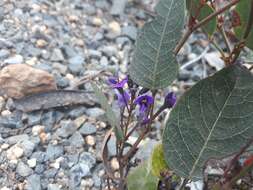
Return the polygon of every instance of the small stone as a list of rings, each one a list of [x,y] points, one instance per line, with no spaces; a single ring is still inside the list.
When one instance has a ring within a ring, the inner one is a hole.
[[[83,163],[80,163],[76,165],[71,168],[70,173],[71,171],[70,176],[70,186],[72,189],[78,187],[80,185],[81,181],[82,178],[90,175],[90,170],[89,166]]]
[[[73,134],[76,130],[77,128],[74,122],[69,120],[67,121],[61,121],[60,125],[61,127],[56,130],[56,134],[61,137],[66,138]]]
[[[8,50],[2,49],[0,51],[0,59],[4,59],[8,57],[10,54],[10,52]]]
[[[96,143],[95,138],[92,136],[88,135],[85,139],[86,143],[91,146],[94,146]]]
[[[136,40],[137,36],[137,28],[133,26],[127,26],[123,27],[122,31],[122,35],[125,35],[129,37],[130,39],[135,40]]]
[[[11,111],[9,110],[3,110],[1,113],[2,116],[10,116],[11,115]]]
[[[8,149],[10,145],[5,143],[1,145],[1,149],[4,149],[2,150]]]
[[[19,64],[23,63],[24,59],[23,61],[23,56],[19,55],[14,55],[14,56],[9,58],[4,61],[5,64]]]
[[[12,136],[6,139],[6,142],[11,145],[19,143],[26,140],[29,140],[29,136],[26,134],[20,134],[22,135],[18,135]]]
[[[42,174],[45,170],[45,165],[41,164],[37,164],[39,165],[36,165],[35,170],[36,173],[38,174]]]
[[[105,111],[100,108],[90,108],[86,110],[86,114],[91,117],[95,118],[99,118],[97,117],[104,115]]]
[[[84,152],[80,155],[79,159],[79,163],[84,163],[88,165],[91,170],[95,165],[96,163],[96,158],[94,157],[92,153],[88,152]]]
[[[99,27],[100,26],[104,23],[103,22],[100,18],[96,17],[92,20],[92,24]]]
[[[36,151],[38,152],[34,152],[31,156],[31,159],[36,159],[36,162],[40,163],[44,163],[47,159],[46,157],[47,157],[46,153],[41,151]]]
[[[100,64],[103,66],[107,66],[109,63],[108,59],[106,58],[108,57],[103,56],[100,61]]]
[[[39,135],[40,133],[44,131],[45,127],[46,126],[39,125],[35,125],[37,126],[33,126],[32,130],[32,134],[35,136]]]
[[[41,180],[39,175],[34,174],[34,175],[29,176],[27,180],[27,190],[41,190]]]
[[[4,108],[5,104],[5,100],[1,95],[0,97],[0,111]]]
[[[58,184],[48,184],[47,190],[61,190]]]
[[[84,144],[84,140],[81,134],[77,131],[69,138],[69,140],[70,144],[74,147],[82,147]]]
[[[16,171],[20,176],[25,177],[29,176],[30,175],[33,173],[33,170],[24,163],[21,161],[20,161],[17,166]]]
[[[32,158],[28,160],[27,163],[30,168],[34,168],[35,167],[37,162],[36,158]]]
[[[84,122],[85,122],[87,118],[85,118],[87,117],[83,115],[79,117],[74,120],[74,122],[78,129]]]
[[[41,92],[44,92],[57,89],[56,88],[56,84],[53,76],[45,71],[39,70],[25,64],[15,64],[13,65],[9,65],[3,68],[0,72],[0,90],[4,92],[3,93],[8,95],[9,97],[16,98],[20,98],[24,96]]]
[[[33,151],[35,147],[35,143],[34,143],[29,140],[25,140],[21,142],[20,146],[23,148],[24,152],[25,155],[28,156],[32,155]]]
[[[111,15],[116,16],[118,16],[124,14],[124,12],[126,5],[128,1],[126,0],[119,0],[121,1],[117,0],[113,0],[113,4],[110,11]]]
[[[38,125],[40,123],[41,119],[41,112],[39,111],[37,112],[35,112],[28,114],[28,125],[31,126]]]
[[[102,55],[102,53],[101,52],[96,50],[91,49],[88,51],[88,55],[89,54],[91,58],[98,59],[100,59]]]
[[[86,122],[80,129],[79,132],[84,135],[88,135],[95,134],[97,130],[96,126],[90,123]]]
[[[20,147],[17,145],[12,146],[10,149],[7,150],[7,158],[10,160],[15,160],[23,156],[24,152],[24,150]]]
[[[36,46],[39,48],[43,48],[47,46],[48,43],[44,40],[42,39],[38,39],[36,42]]]
[[[121,32],[121,28],[119,23],[115,21],[113,21],[109,23],[109,27],[114,34],[119,35]]]
[[[67,73],[67,68],[68,70],[67,66],[62,64],[58,62],[54,62],[52,65],[53,69],[57,70],[58,71],[62,74],[63,74],[63,75]]]
[[[118,170],[119,168],[119,163],[117,159],[115,158],[114,157],[111,161],[111,166],[114,170]]]
[[[82,106],[79,107],[78,105],[78,107],[71,110],[68,114],[72,119],[82,116],[85,112],[86,110],[86,108]]]
[[[64,57],[61,50],[56,48],[55,50],[54,48],[52,55],[51,56],[51,60],[56,62],[59,61],[63,61],[64,59]]]
[[[64,152],[63,146],[55,145],[49,144],[47,148],[46,154],[48,159],[51,160],[53,160],[61,156],[62,156],[62,155]]]
[[[52,168],[47,170],[44,172],[45,177],[49,178],[53,178],[57,175],[58,169]]]
[[[11,190],[11,189],[5,186],[0,189],[1,190]]]
[[[76,56],[74,57],[73,57],[69,59],[69,63],[68,67],[71,72],[75,74],[79,74],[84,68],[83,63],[84,65],[84,58],[81,56]]]

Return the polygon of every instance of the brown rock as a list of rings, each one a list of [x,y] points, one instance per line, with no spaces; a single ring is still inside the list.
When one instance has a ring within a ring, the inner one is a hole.
[[[56,89],[56,84],[53,76],[47,72],[37,69],[35,69],[27,65],[23,64],[15,64],[13,65],[9,65],[3,68],[0,72],[0,94],[5,94],[10,97],[15,98],[20,98],[25,96],[28,95],[41,92],[45,92]]]

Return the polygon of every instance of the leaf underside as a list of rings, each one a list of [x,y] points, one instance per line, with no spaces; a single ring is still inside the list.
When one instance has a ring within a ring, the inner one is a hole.
[[[247,27],[247,24],[251,10],[251,0],[243,0],[239,2],[236,7],[236,10],[239,15],[240,19],[240,26],[236,27],[235,30],[235,34],[236,36],[239,40],[243,38],[244,33]],[[246,40],[246,46],[253,50],[253,27],[252,27],[251,31],[247,39]]]
[[[170,118],[166,125],[163,136],[164,151],[166,161],[171,169],[175,171],[177,175],[194,180],[202,179],[202,172],[205,162],[211,158],[219,158],[227,156],[239,150],[253,135],[253,79],[252,75],[247,69],[240,65],[233,65],[218,72],[214,75],[197,83],[195,86],[183,95],[171,113]]]
[[[157,190],[157,186],[158,184],[159,178],[153,175],[150,168],[149,162],[144,162],[136,168],[133,169],[129,174],[127,178],[127,184],[128,190],[138,190],[136,189],[145,190]]]
[[[131,78],[138,84],[143,87],[151,89],[156,89],[166,87],[174,81],[178,72],[178,66],[175,58],[173,54],[173,50],[175,47],[179,38],[181,37],[181,32],[183,28],[185,12],[185,2],[181,0],[161,0],[158,4],[155,9],[158,15],[150,22],[145,24],[140,33],[138,37],[136,42],[136,46],[132,62],[129,70]]]

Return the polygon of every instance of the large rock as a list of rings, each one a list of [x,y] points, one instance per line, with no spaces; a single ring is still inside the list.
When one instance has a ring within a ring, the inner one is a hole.
[[[13,98],[20,98],[24,96],[36,93],[49,91],[52,90],[56,89],[56,84],[53,76],[45,71],[39,70],[40,69],[35,69],[27,65],[23,64],[16,64],[14,65],[9,65],[3,68],[0,72],[0,94],[5,94]]]

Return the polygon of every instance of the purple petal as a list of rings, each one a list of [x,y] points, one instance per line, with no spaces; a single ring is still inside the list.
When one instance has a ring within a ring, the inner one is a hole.
[[[119,81],[115,78],[111,78],[110,77],[109,82],[113,89],[114,88],[123,88],[124,86],[128,81],[128,77],[126,77],[126,78],[120,81]]]
[[[130,96],[128,92],[124,91],[123,94],[122,94],[118,92],[116,93],[118,101],[119,106],[122,107],[126,106],[128,103],[130,99]]]
[[[165,98],[165,104],[168,108],[172,108],[175,104],[177,99],[175,93],[173,92],[171,92],[167,94]]]
[[[117,79],[114,77],[112,77],[108,79],[109,84],[113,85],[116,84],[117,84]]]

